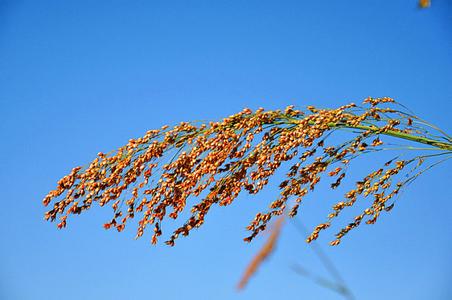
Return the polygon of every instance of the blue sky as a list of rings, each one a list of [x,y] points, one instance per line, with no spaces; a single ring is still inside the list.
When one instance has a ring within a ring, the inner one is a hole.
[[[271,186],[256,197],[242,196],[231,207],[215,209],[204,227],[171,248],[164,245],[150,246],[148,235],[135,242],[132,228],[120,234],[102,229],[102,225],[110,216],[110,209],[95,209],[70,220],[66,230],[58,231],[54,225],[44,221],[41,199],[73,166],[88,163],[99,152],[114,149],[154,128],[187,120],[218,119],[239,111],[245,107],[275,109],[289,105],[334,107],[350,102],[358,102],[368,96],[391,96],[450,133],[452,129],[450,114],[452,107],[452,3],[447,0],[434,0],[430,10],[418,10],[416,0],[328,1],[0,1],[0,166],[1,198],[0,299],[225,299],[342,299],[338,295],[294,273],[289,267],[295,263],[326,276],[327,272],[290,223],[285,228],[277,250],[243,292],[237,294],[235,286],[247,264],[264,240],[260,238],[250,245],[242,242],[246,226],[256,212],[276,195]],[[393,211],[373,226],[365,226],[350,234],[339,247],[331,248],[326,245],[334,232],[330,231],[319,240],[358,299],[451,299],[452,291],[450,284],[452,261],[450,163],[439,167],[420,179],[405,192]],[[300,218],[308,227],[323,221],[329,206],[321,202],[332,195],[320,190],[311,196],[310,202]],[[370,156],[362,167],[374,162]]]

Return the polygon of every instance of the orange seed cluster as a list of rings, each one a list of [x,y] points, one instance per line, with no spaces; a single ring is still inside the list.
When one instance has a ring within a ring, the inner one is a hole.
[[[226,206],[232,203],[242,191],[255,195],[268,184],[269,178],[286,162],[295,161],[286,174],[287,178],[280,183],[280,196],[269,204],[269,210],[257,214],[247,228],[251,233],[245,240],[250,241],[265,228],[272,217],[282,215],[286,210],[291,217],[296,215],[304,196],[315,189],[322,175],[332,178],[331,189],[337,188],[346,176],[347,167],[351,160],[364,153],[381,150],[383,143],[379,138],[383,135],[411,134],[422,137],[422,133],[413,126],[414,117],[393,108],[381,108],[380,104],[394,104],[392,98],[367,98],[361,107],[352,103],[335,109],[321,109],[311,106],[304,112],[289,106],[284,110],[267,111],[246,109],[221,121],[198,125],[185,122],[171,128],[165,126],[158,130],[150,130],[143,137],[131,140],[124,146],[108,154],[101,153],[86,167],[77,167],[59,181],[57,187],[44,198],[43,205],[52,207],[45,215],[45,219],[53,221],[59,218],[58,228],[66,227],[67,216],[88,210],[94,202],[100,206],[111,205],[114,211],[112,219],[103,225],[107,229],[114,227],[121,232],[129,221],[140,214],[136,237],[142,236],[149,225],[153,227],[152,243],[156,244],[163,231],[162,222],[166,219],[177,219],[182,212],[186,211],[189,198],[199,199],[190,209],[190,217],[168,237],[166,243],[172,246],[180,235],[187,236],[190,231],[203,225],[206,216],[213,205]],[[395,160],[367,176],[345,195],[345,200],[335,204],[327,222],[317,226],[307,240],[309,242],[316,239],[321,231],[329,227],[333,218],[337,217],[343,208],[352,206],[359,196],[374,196],[373,204],[338,233],[332,245],[338,244],[341,238],[365,219],[368,224],[375,223],[381,212],[390,210],[392,204],[388,205],[390,199],[398,193],[403,183],[392,184],[392,179],[408,165],[420,158],[409,160]],[[329,135],[342,128],[351,128],[357,131],[353,138],[339,145],[327,145]],[[294,203],[289,206],[289,199],[294,199]]]

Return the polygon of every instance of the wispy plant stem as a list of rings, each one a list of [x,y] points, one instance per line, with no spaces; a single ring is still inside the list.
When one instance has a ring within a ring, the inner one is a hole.
[[[389,130],[380,133],[385,135],[403,139],[420,143],[429,145],[443,150],[452,151],[452,143],[446,143],[431,139],[410,134],[399,131],[393,130]],[[379,132],[380,128],[376,126],[367,126],[359,125],[353,126],[347,125],[335,124],[331,127],[341,127],[357,129],[362,130],[375,132]]]
[[[380,127],[376,126],[355,125],[351,125],[343,123],[328,123],[329,128],[343,128],[356,129],[364,131],[368,131],[398,138],[416,142],[428,145],[443,150],[452,151],[452,143],[448,143],[442,142],[436,140],[407,133],[401,131],[393,130],[388,130],[382,131]],[[314,121],[310,121],[309,124],[314,126],[315,122]]]

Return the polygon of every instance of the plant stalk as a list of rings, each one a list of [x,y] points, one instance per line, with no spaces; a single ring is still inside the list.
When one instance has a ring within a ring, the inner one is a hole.
[[[448,143],[442,142],[424,137],[414,135],[395,130],[387,130],[383,132],[378,131],[382,129],[376,126],[354,125],[350,125],[343,123],[328,123],[329,128],[343,128],[356,129],[364,131],[378,132],[381,134],[394,137],[416,142],[432,146],[439,149],[448,151],[452,151],[452,143]],[[315,125],[315,121],[310,121],[309,124]]]
[[[413,135],[399,131],[393,130],[388,130],[380,133],[382,134],[399,138],[420,143],[432,146],[443,150],[452,151],[452,143],[439,142],[439,141],[423,137]],[[367,131],[378,132],[381,128],[374,126],[370,126],[358,125],[354,126],[346,125],[335,124],[334,128],[335,127],[343,127],[357,129]]]

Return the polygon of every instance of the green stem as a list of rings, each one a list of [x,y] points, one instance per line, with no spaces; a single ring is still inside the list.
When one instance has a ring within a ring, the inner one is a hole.
[[[388,130],[379,133],[386,135],[395,137],[403,139],[420,143],[429,145],[443,150],[452,151],[452,144],[448,143],[440,142],[435,140],[406,133],[394,130]],[[375,126],[371,126],[357,125],[353,126],[344,124],[336,124],[332,123],[330,127],[342,127],[374,132],[379,132],[380,128]]]
[[[452,151],[452,143],[448,143],[442,142],[436,140],[410,134],[395,130],[388,130],[380,132],[381,128],[376,126],[354,125],[350,125],[343,123],[334,123],[332,122],[327,124],[331,128],[343,128],[356,129],[364,131],[368,131],[394,137],[416,142],[432,146],[439,149],[448,151]],[[290,123],[295,123],[299,122],[299,120],[288,118],[290,121]],[[315,125],[315,121],[309,121],[309,125]]]

